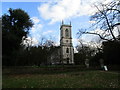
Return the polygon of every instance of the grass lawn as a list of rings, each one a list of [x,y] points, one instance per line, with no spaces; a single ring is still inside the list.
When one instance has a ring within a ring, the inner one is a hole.
[[[2,84],[2,88],[120,88],[119,82],[118,80],[118,76],[120,76],[120,73],[119,73],[115,71],[111,71],[93,70],[73,70],[75,69],[66,70],[66,71],[62,69],[63,70],[55,70],[51,69],[47,70],[42,68],[43,69],[39,68],[23,69],[18,69],[14,68],[16,69],[3,69]],[[54,69],[56,69],[55,67]],[[20,73],[17,73],[18,72]],[[35,73],[36,72],[38,73]]]

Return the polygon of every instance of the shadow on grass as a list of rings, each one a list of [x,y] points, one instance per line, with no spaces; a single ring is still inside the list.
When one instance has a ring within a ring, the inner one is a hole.
[[[96,70],[94,71],[98,70],[102,70],[98,67],[93,67],[87,68],[83,65],[67,65],[61,66],[63,65],[60,65],[56,66],[39,66],[41,67],[35,66],[18,66],[4,67],[2,68],[3,72],[2,70],[3,73],[1,74],[6,75],[7,75],[11,74],[9,75],[14,74],[53,74],[68,73],[72,72],[87,71],[92,71]],[[109,67],[111,70],[117,70],[115,69],[111,69],[113,67]]]
[[[4,75],[8,74],[7,75],[11,74],[9,75],[14,74],[56,74],[65,73],[69,72],[67,73],[72,72],[85,71],[92,70],[96,70],[92,68],[87,69],[85,66],[51,66],[51,67],[49,66],[39,67],[25,66],[21,67],[23,66],[18,66],[12,67],[14,66],[10,67],[3,67],[3,75]]]

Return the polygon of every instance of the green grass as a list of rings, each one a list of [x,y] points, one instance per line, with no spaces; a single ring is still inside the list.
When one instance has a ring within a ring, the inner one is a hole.
[[[62,69],[62,70],[54,68],[54,71],[52,67],[52,70],[47,68],[47,70],[39,68],[33,68],[29,69],[21,69],[21,70],[17,72],[18,69],[3,69],[3,74],[2,79],[3,77],[2,86],[4,88],[120,88],[119,81],[118,82],[118,77],[120,74],[120,73],[113,71],[109,71],[93,70],[82,70],[84,71],[69,69]],[[26,72],[23,73],[23,70],[26,70]],[[34,72],[31,71],[33,70]],[[38,73],[35,73],[36,72]]]

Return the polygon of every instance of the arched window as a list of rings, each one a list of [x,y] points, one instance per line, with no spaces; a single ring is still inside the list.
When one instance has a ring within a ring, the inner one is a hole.
[[[68,29],[66,29],[65,32],[66,37],[70,36],[69,35]]]
[[[69,49],[67,47],[66,52],[67,53],[69,53]]]

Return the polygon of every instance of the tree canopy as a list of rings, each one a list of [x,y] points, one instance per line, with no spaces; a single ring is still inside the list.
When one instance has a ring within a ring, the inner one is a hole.
[[[9,60],[7,59],[12,59],[12,55],[13,56],[15,55],[14,51],[18,50],[20,47],[21,41],[22,43],[22,38],[23,36],[27,36],[27,35],[29,31],[29,30],[33,25],[32,21],[31,21],[29,16],[24,10],[20,9],[14,9],[14,10],[10,8],[8,11],[8,14],[6,14],[2,15],[2,45],[3,51],[2,49],[3,53],[3,62],[5,61],[4,59]]]

